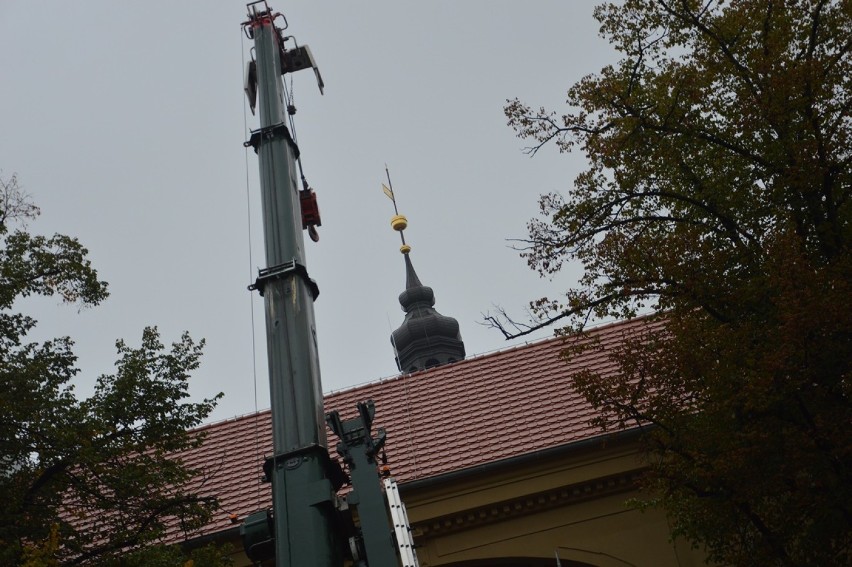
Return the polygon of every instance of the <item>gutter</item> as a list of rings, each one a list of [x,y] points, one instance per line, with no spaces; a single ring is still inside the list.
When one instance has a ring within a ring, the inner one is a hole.
[[[216,532],[208,533],[197,537],[180,542],[181,551],[187,552],[204,546],[210,543],[220,543],[224,540],[236,539],[240,537],[240,526],[238,525]]]

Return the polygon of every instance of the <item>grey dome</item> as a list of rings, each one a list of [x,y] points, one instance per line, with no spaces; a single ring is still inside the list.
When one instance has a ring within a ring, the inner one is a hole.
[[[456,319],[442,315],[434,309],[435,299],[433,290],[421,283],[414,269],[408,254],[404,254],[406,266],[406,289],[399,295],[399,301],[406,315],[400,327],[392,333],[391,340],[396,352],[396,362],[400,371],[411,372],[461,360],[465,357],[465,350]]]

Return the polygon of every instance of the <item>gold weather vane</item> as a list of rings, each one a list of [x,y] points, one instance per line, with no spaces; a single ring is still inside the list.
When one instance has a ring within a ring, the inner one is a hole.
[[[408,254],[412,248],[405,242],[404,231],[407,226],[407,220],[405,216],[400,214],[397,207],[387,164],[385,164],[386,173],[388,185],[382,184],[382,189],[386,196],[393,202],[395,215],[391,218],[391,227],[400,233],[401,240],[402,244],[399,251],[403,254]]]

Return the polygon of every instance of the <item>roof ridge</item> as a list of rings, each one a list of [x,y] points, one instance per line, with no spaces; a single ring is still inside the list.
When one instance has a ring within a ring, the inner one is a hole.
[[[221,426],[230,422],[237,422],[249,418],[259,416],[262,414],[272,412],[270,407],[259,409],[253,412],[246,413],[224,418],[203,424],[195,428],[191,428],[189,431],[197,433],[209,428]]]
[[[425,369],[414,372],[402,372],[392,375],[365,381],[335,390],[330,390],[323,393],[324,396],[341,394],[358,389],[376,385],[384,382],[399,379],[404,376],[411,376],[426,373],[438,372],[443,369],[487,358],[500,356],[520,349],[560,340],[565,340],[567,337],[551,335],[527,340],[522,343],[497,348],[487,351],[472,354],[461,360],[446,364],[439,367]],[[627,325],[646,318],[652,314],[643,314],[630,319],[607,321],[601,321],[585,326],[584,330],[591,331],[599,331],[608,327],[615,327],[623,325]]]
[[[323,397],[335,396],[413,376],[436,373],[452,368],[456,368],[486,359],[504,356],[519,350],[563,340],[567,337],[551,335],[525,341],[525,342],[470,355],[464,359],[437,367],[411,373],[403,372],[375,379],[344,387],[323,392]],[[192,429],[193,432],[199,432],[212,427],[221,426],[229,422],[236,422],[270,412],[271,408],[266,407],[256,411],[237,415],[211,422]],[[652,314],[647,314],[628,319],[609,321],[602,321],[585,327],[585,330],[598,332],[607,328],[625,326],[647,318]]]

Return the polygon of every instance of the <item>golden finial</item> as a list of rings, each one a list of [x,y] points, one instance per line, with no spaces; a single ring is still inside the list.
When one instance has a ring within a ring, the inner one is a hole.
[[[396,231],[400,233],[402,244],[399,251],[403,254],[408,254],[412,248],[405,242],[404,235],[404,230],[407,228],[408,224],[407,218],[403,215],[399,214],[397,207],[387,164],[385,164],[386,173],[388,185],[382,184],[383,193],[393,202],[395,215],[391,219],[391,227]]]

